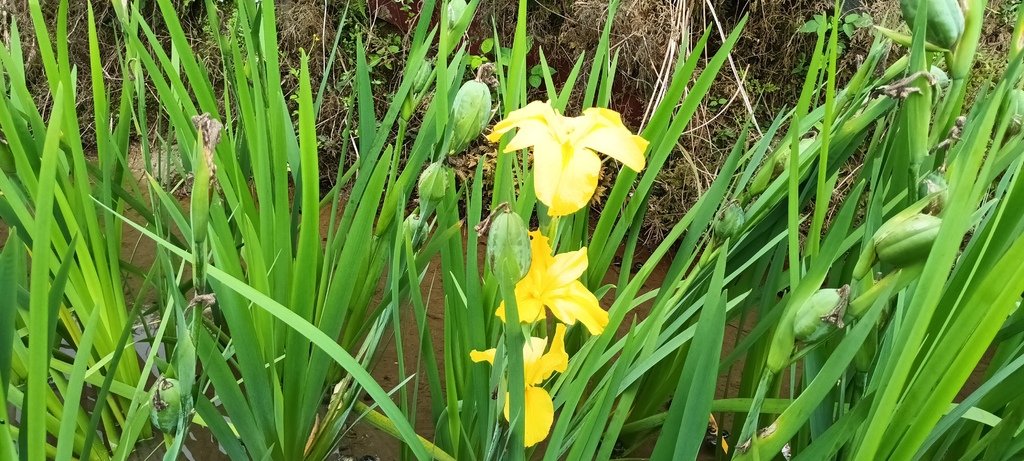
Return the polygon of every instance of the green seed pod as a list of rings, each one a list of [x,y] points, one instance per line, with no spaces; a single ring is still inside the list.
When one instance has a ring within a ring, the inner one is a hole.
[[[492,272],[500,278],[508,278],[516,282],[523,279],[528,272],[532,261],[529,233],[526,225],[522,218],[516,213],[506,210],[493,217],[490,224],[487,246],[487,260]]]
[[[188,411],[182,400],[188,396],[182,396],[182,390],[178,381],[172,378],[161,377],[155,384],[150,392],[151,414],[151,421],[160,431],[170,434],[177,431],[183,412]]]
[[[423,63],[419,68],[413,82],[412,92],[417,93],[422,93],[428,86],[431,81],[431,75],[433,71],[433,64],[428,60]]]
[[[889,221],[879,228],[874,237],[875,250],[879,260],[897,267],[905,267],[917,262],[924,260],[927,256],[938,234],[942,219],[930,215],[918,213],[898,222]]]
[[[929,71],[935,79],[936,84],[939,88],[944,89],[948,87],[950,83],[950,79],[947,73],[939,67],[932,65]]]
[[[964,30],[964,16],[957,0],[927,0],[926,37],[927,41],[938,46],[951,50],[955,47]],[[913,29],[917,14],[918,0],[901,0],[900,4],[905,22]]]
[[[802,341],[809,342],[822,338],[834,328],[840,328],[844,325],[842,319],[849,292],[849,287],[845,286],[839,289],[821,289],[816,292],[799,308],[794,320],[793,328],[795,338]]]
[[[460,20],[468,6],[467,2],[464,0],[449,0],[447,7],[447,11],[449,20],[449,29],[453,29],[455,25]]]
[[[408,121],[412,116],[420,102],[424,93],[431,81],[431,75],[433,71],[433,64],[429,61],[425,61],[419,68],[413,79],[412,87],[403,102],[400,114],[403,120]]]
[[[751,196],[759,194],[766,189],[773,179],[785,171],[789,164],[791,148],[791,144],[788,140],[784,144],[779,146],[777,151],[769,157],[751,182],[748,194]],[[799,143],[799,149],[800,153],[806,152],[815,141],[815,137],[801,139]]]
[[[405,235],[409,235],[414,249],[419,248],[428,230],[427,224],[418,212],[413,211],[403,222],[403,228]]]
[[[452,132],[452,137],[449,149],[449,154],[461,153],[484,130],[491,115],[492,103],[490,89],[486,84],[478,80],[470,80],[462,85],[454,100],[451,117],[449,122]]]
[[[730,205],[718,215],[718,219],[714,226],[714,231],[715,239],[722,242],[731,237],[735,237],[745,224],[745,212],[740,206],[734,203]]]
[[[212,198],[216,168],[214,160],[214,152],[221,135],[222,124],[207,114],[196,116],[192,119],[198,133],[196,155],[193,161],[193,183],[190,212],[192,221],[193,241],[198,244],[206,240],[208,232],[209,215],[210,203]]]
[[[1014,136],[1020,132],[1021,126],[1024,121],[1024,90],[1018,89],[1013,89],[1007,96],[1001,108],[1000,120],[1005,121],[1005,118],[1009,117],[1008,136]]]
[[[439,203],[445,197],[452,185],[453,180],[452,175],[452,170],[440,162],[436,162],[429,165],[420,176],[417,188],[421,204],[427,209],[431,209]]]
[[[13,174],[15,171],[15,162],[13,154],[5,139],[0,138],[0,170],[8,174]]]
[[[948,187],[945,178],[940,174],[936,172],[931,172],[920,181],[918,187],[918,193],[920,197],[934,196],[925,210],[928,214],[935,215],[939,215],[946,205],[948,198]]]

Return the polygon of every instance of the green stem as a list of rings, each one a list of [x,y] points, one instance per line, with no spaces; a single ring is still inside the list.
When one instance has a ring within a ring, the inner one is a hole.
[[[765,369],[763,373],[749,411],[739,438],[737,439],[739,443],[737,450],[742,446],[749,446],[753,444],[753,437],[756,431],[762,407],[764,404],[766,395],[774,377],[774,373],[770,369]]]

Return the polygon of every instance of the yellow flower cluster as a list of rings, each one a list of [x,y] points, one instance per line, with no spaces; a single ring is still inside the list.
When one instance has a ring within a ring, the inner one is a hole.
[[[534,156],[534,187],[538,199],[547,206],[549,216],[556,217],[572,214],[586,206],[595,192],[602,162],[595,152],[600,152],[618,160],[637,172],[644,167],[647,141],[625,128],[618,113],[607,109],[588,109],[579,117],[563,117],[547,103],[533,102],[496,124],[488,139],[494,143],[512,129],[519,129],[505,149],[505,153],[532,147]],[[593,335],[601,334],[608,323],[608,313],[600,307],[597,297],[578,280],[588,267],[587,248],[555,255],[548,237],[537,230],[529,233],[531,260],[529,271],[514,287],[520,322],[530,324],[545,319],[547,309],[559,320],[549,351],[547,338],[529,337],[523,349],[525,380],[525,446],[533,446],[547,437],[554,419],[554,406],[551,395],[540,385],[553,374],[567,370],[568,356],[564,344],[565,327],[579,322]],[[494,363],[495,349],[471,352],[472,361]],[[505,322],[505,303],[495,312]],[[503,415],[510,417],[507,397]]]

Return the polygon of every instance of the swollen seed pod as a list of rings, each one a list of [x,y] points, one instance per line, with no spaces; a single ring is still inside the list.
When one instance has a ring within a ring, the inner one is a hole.
[[[477,80],[471,80],[464,83],[456,95],[452,109],[452,114],[449,122],[452,132],[452,138],[449,147],[449,154],[461,153],[472,141],[478,137],[486,126],[491,114],[492,103],[490,89],[484,82]]]
[[[724,241],[729,238],[736,236],[745,224],[746,215],[743,209],[738,204],[731,204],[719,214],[718,219],[714,225],[714,235],[716,240],[720,242]]]
[[[932,195],[934,196],[926,208],[925,212],[932,215],[939,215],[944,208],[948,199],[948,187],[945,178],[940,174],[936,172],[931,172],[920,181],[918,187],[918,193],[920,197],[924,197]]]
[[[793,330],[796,339],[807,342],[815,341],[823,337],[834,328],[841,328],[843,324],[843,314],[848,298],[849,286],[845,286],[839,289],[821,289],[816,292],[799,308],[794,320]]]
[[[955,47],[964,30],[964,16],[957,0],[927,0],[926,37],[927,41],[938,46],[951,50]],[[918,0],[901,0],[900,4],[905,22],[913,29],[917,14]]]
[[[449,0],[447,7],[447,11],[449,20],[449,29],[454,28],[455,24],[458,23],[468,6],[467,2],[464,0]]]
[[[919,213],[897,223],[886,222],[874,236],[875,251],[879,260],[897,267],[905,267],[911,264],[921,261],[926,258],[938,234],[942,219],[929,215]]]
[[[942,69],[936,66],[932,65],[930,68],[929,73],[934,77],[935,81],[937,87],[944,89],[948,87],[950,83],[950,79],[947,73]]]
[[[413,248],[416,249],[420,247],[427,232],[428,231],[427,224],[418,212],[414,211],[407,216],[403,223],[403,230],[404,234],[410,236]]]
[[[169,434],[177,432],[179,422],[184,411],[187,411],[182,401],[182,391],[179,382],[174,378],[161,377],[154,385],[150,392],[151,414],[151,422],[161,431]]]
[[[515,282],[522,280],[528,272],[532,261],[529,232],[524,221],[517,213],[507,210],[493,217],[490,224],[487,246],[487,260],[492,272],[501,279],[508,278]]]
[[[426,208],[431,208],[444,199],[450,188],[453,181],[451,169],[440,162],[436,162],[429,165],[421,175],[418,182],[417,189],[421,202]]]

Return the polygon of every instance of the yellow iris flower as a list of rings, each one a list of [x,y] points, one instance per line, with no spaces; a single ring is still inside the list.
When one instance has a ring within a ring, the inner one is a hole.
[[[524,439],[526,447],[533,446],[546,438],[554,421],[554,406],[550,394],[539,385],[555,372],[563,372],[567,369],[568,357],[564,344],[565,326],[558,323],[549,352],[543,353],[547,347],[547,338],[531,337],[523,346],[523,360],[525,376]],[[496,349],[489,349],[484,351],[471,350],[470,357],[475,362],[490,362],[493,366]],[[504,410],[504,417],[509,421],[509,400],[506,395]]]
[[[530,231],[532,261],[527,275],[516,284],[515,292],[519,318],[522,323],[532,323],[544,318],[545,307],[549,308],[558,320],[568,325],[572,325],[579,321],[594,335],[601,334],[608,322],[608,313],[601,308],[597,298],[578,279],[588,267],[587,248],[552,256],[553,251],[547,238],[538,231]],[[496,315],[505,321],[505,307],[503,302],[496,311]]]
[[[624,126],[618,113],[609,109],[597,108],[586,109],[579,117],[565,117],[552,108],[549,102],[534,101],[522,108],[511,112],[508,117],[495,125],[492,133],[487,136],[489,141],[496,142],[506,133],[515,128],[519,130],[506,147],[505,153],[532,147],[534,154],[534,185],[537,198],[546,205],[550,216],[562,216],[574,213],[587,205],[595,192],[600,175],[601,160],[595,152],[600,152],[621,162],[634,171],[641,171],[645,165],[644,153],[649,142],[632,133]]]

